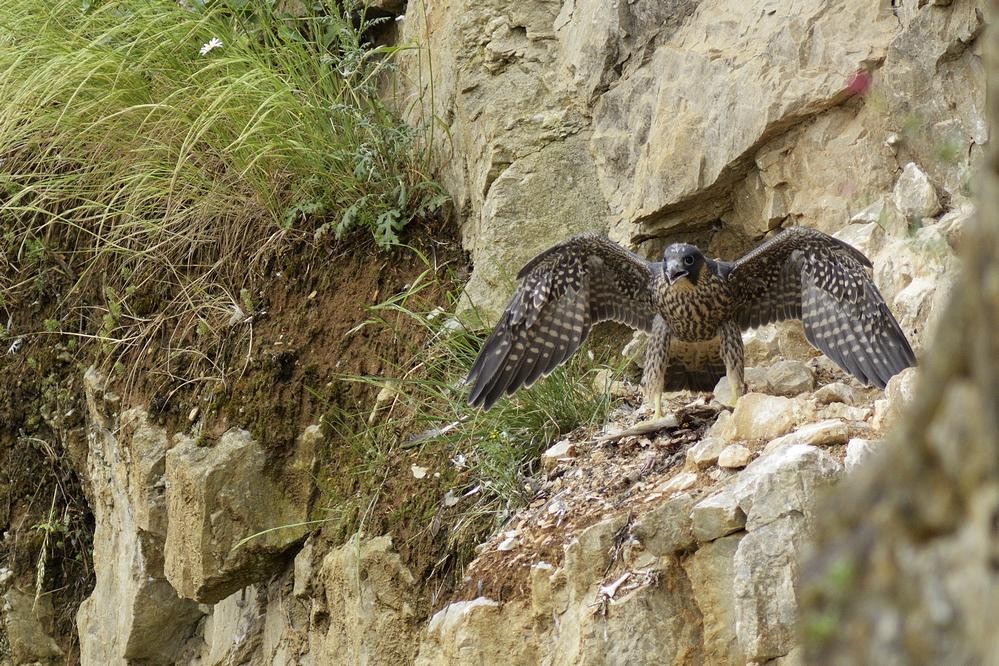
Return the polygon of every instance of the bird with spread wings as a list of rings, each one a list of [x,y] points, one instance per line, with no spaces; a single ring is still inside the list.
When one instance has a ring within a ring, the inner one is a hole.
[[[679,243],[665,247],[662,262],[649,262],[608,239],[593,233],[578,235],[539,254],[519,272],[520,285],[473,364],[467,380],[470,385],[469,403],[489,409],[499,397],[531,384],[567,360],[579,348],[594,324],[610,319],[650,333],[643,379],[646,398],[654,403],[656,419],[661,415],[661,393],[668,387],[711,388],[724,371],[737,396],[745,392],[742,330],[785,319],[801,319],[807,340],[860,382],[882,388],[893,375],[916,363],[912,348],[870,277],[871,263],[862,253],[846,243],[814,229],[793,226],[778,233],[735,262],[707,259],[695,246]]]

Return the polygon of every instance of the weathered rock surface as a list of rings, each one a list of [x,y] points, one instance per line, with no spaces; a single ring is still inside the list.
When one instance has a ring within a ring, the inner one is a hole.
[[[595,663],[741,663],[785,657],[795,651],[797,631],[796,589],[800,557],[812,533],[816,499],[842,476],[843,466],[832,454],[812,446],[798,445],[785,446],[756,460],[718,484],[679,492],[659,501],[656,489],[669,487],[669,483],[652,484],[631,497],[621,513],[603,519],[582,530],[564,546],[563,564],[537,563],[531,567],[529,600],[500,604],[485,597],[459,601],[438,612],[423,635],[419,664],[487,663],[504,649],[516,663],[568,664]],[[530,512],[526,512],[518,530],[524,545],[520,554],[512,555],[511,565],[530,552]],[[581,443],[580,459],[561,463],[575,466],[590,455]],[[628,523],[627,512],[638,513],[632,525]]]
[[[0,643],[0,663],[5,662],[8,655],[12,660],[10,664],[64,664],[65,655],[52,636],[53,609],[50,598],[44,595],[36,601],[34,592],[23,592],[12,586],[4,592],[5,582],[0,585],[0,633],[9,643],[5,646]]]
[[[510,292],[509,278],[533,253],[580,229],[609,230],[613,238],[633,245],[649,236],[691,232],[717,252],[731,252],[789,220],[800,220],[832,232],[857,213],[892,191],[902,166],[913,164],[897,189],[899,206],[908,214],[924,217],[938,212],[929,193],[939,191],[949,200],[966,200],[968,174],[986,139],[982,69],[974,43],[983,23],[975,1],[921,7],[902,27],[890,7],[857,0],[813,1],[778,7],[765,0],[733,4],[719,0],[677,0],[665,3],[541,2],[462,2],[452,3],[409,2],[400,41],[422,45],[401,57],[395,104],[417,125],[434,115],[447,125],[449,140],[442,143],[443,179],[455,199],[476,269],[465,293],[491,319]],[[720,217],[726,227],[713,235],[708,226]]]
[[[809,346],[809,353],[802,353],[797,350],[789,351],[788,355],[796,357],[780,361],[779,341],[778,346],[772,353],[775,358],[766,357],[761,353],[762,367],[753,366],[745,368],[744,378],[749,392],[792,397],[815,388],[815,372],[802,358],[808,358],[813,350]],[[722,376],[714,389],[715,399],[727,406],[734,407],[736,403],[736,396],[732,393],[727,376]],[[781,338],[779,331],[774,331],[775,342]]]
[[[528,566],[527,595],[501,603],[480,596],[445,605],[430,621],[417,615],[417,585],[386,537],[357,538],[323,555],[311,539],[280,574],[239,589],[210,606],[200,606],[171,647],[175,663],[317,664],[346,662],[359,663],[478,664],[503,659],[525,664],[620,663],[740,663],[796,659],[798,561],[812,537],[816,500],[842,476],[843,421],[813,423],[817,399],[808,391],[794,399],[757,394],[744,397],[734,413],[722,412],[712,429],[715,435],[679,452],[670,443],[683,418],[643,445],[673,456],[675,467],[653,472],[640,448],[623,443],[612,457],[591,440],[569,440],[572,456],[554,456],[547,465],[552,479],[560,480],[562,467],[586,469],[599,460],[607,468],[560,486],[558,511],[550,521],[595,509],[602,515],[578,532],[565,533],[561,556],[552,563],[532,559],[532,542],[552,536],[544,525],[532,536],[534,508],[496,537],[516,532],[517,547],[506,551],[493,544],[482,552],[504,553],[513,566]],[[169,452],[160,445],[160,476],[140,476],[161,489],[158,497],[143,489],[152,509],[142,521],[170,531],[173,484],[162,490],[162,478],[171,479],[173,448],[194,460],[186,466],[206,470],[198,487],[212,488],[211,476],[220,464],[234,474],[233,452],[240,452],[251,468],[256,465],[252,439],[236,431],[207,452],[194,451],[181,437]],[[726,448],[754,459],[743,469],[724,471],[718,458]],[[850,409],[870,408],[868,393],[832,388],[829,395],[847,395],[858,404]],[[773,431],[791,430],[769,441],[760,435],[775,413],[787,422]],[[147,637],[156,629],[145,627],[135,635]],[[642,479],[629,489],[620,479]],[[613,485],[599,481],[609,472]],[[187,494],[194,499],[205,496],[201,491]]]
[[[133,660],[146,660],[156,663],[171,663],[203,613],[195,602],[180,597],[164,575],[163,550],[167,530],[164,474],[169,442],[166,431],[150,424],[142,410],[128,410],[117,419],[113,411],[117,398],[109,405],[105,399],[103,378],[91,368],[85,379],[90,421],[87,477],[90,481],[91,505],[95,515],[94,554],[96,584],[91,596],[82,604],[77,614],[82,662],[90,664],[118,664]]]
[[[440,664],[454,664],[462,666],[491,663],[538,663],[540,657],[535,640],[525,638],[531,635],[530,611],[521,604],[513,604],[505,607],[490,599],[480,597],[472,600],[450,604],[432,617],[426,629],[426,637],[420,646],[420,651],[415,663],[419,666],[428,666]]]
[[[748,393],[740,398],[732,414],[731,425],[731,438],[740,440],[763,439],[772,439],[789,431],[795,423],[795,402],[787,398],[757,393]]]
[[[837,419],[829,419],[822,421],[808,424],[799,428],[793,432],[771,440],[765,447],[764,452],[768,453],[782,447],[799,444],[818,445],[842,444],[846,442],[849,434],[849,430],[844,422]]]
[[[102,377],[93,369],[86,374],[89,443],[86,474],[95,518],[95,589],[77,612],[81,660],[84,664],[165,663],[245,663],[250,656],[269,655],[258,663],[300,663],[289,655],[309,652],[300,648],[303,637],[289,643],[290,630],[283,627],[292,616],[288,603],[276,603],[280,587],[244,587],[238,580],[267,577],[284,567],[278,559],[263,568],[268,556],[251,549],[253,560],[228,552],[245,530],[276,526],[260,522],[276,516],[285,522],[300,522],[306,517],[312,491],[311,473],[318,428],[307,429],[283,466],[269,473],[279,475],[282,489],[279,494],[264,473],[260,447],[244,433],[227,433],[215,448],[195,447],[189,439],[168,436],[165,430],[151,423],[142,409],[130,409],[118,415],[119,397],[107,393]],[[206,582],[200,589],[179,590],[169,581],[165,562],[197,563]],[[234,580],[237,586],[231,595],[210,607],[198,604]],[[263,545],[278,554],[294,540],[263,538]],[[206,535],[196,546],[177,535]],[[295,509],[281,517],[281,507],[295,504]],[[305,530],[296,526],[292,531],[300,538]],[[209,513],[207,528],[201,517]],[[207,590],[198,600],[190,598]],[[302,630],[302,617],[295,616]]]
[[[848,405],[853,405],[859,402],[861,398],[859,391],[853,387],[842,382],[834,382],[821,387],[815,391],[814,396],[818,404],[823,405],[839,402]]]
[[[730,444],[723,449],[719,454],[717,460],[717,466],[728,469],[743,468],[748,464],[751,458],[751,451],[743,445],[737,444]]]
[[[873,422],[876,428],[886,430],[897,422],[908,404],[912,401],[917,383],[918,373],[916,368],[910,368],[900,373],[891,379],[885,389],[884,397],[875,401],[875,408]]]
[[[913,161],[905,165],[893,192],[893,201],[896,208],[906,219],[913,220],[917,223],[924,218],[931,217],[939,212],[941,207],[935,190],[926,174]]]
[[[811,520],[810,503],[815,490],[829,485],[838,478],[843,467],[828,454],[812,446],[798,444],[778,449],[756,460],[717,492],[695,506],[693,510],[694,530],[697,535],[699,516],[706,507],[731,507],[730,514],[743,514],[743,523],[750,529],[773,521],[787,513],[799,513]],[[710,539],[716,537],[702,533]]]
[[[706,437],[691,446],[687,451],[686,457],[689,464],[699,469],[703,469],[711,466],[716,463],[721,452],[729,445],[727,441],[719,437]]]
[[[358,534],[353,540],[324,556],[319,573],[321,605],[313,605],[313,614],[320,610],[328,619],[325,633],[316,628],[310,633],[311,653],[316,663],[359,663],[382,664],[412,663],[417,650],[414,587],[415,581],[392,548],[391,537],[364,539]]]
[[[884,442],[876,440],[872,440],[860,438],[852,438],[847,444],[846,454],[844,460],[845,466],[848,472],[852,472],[857,469],[861,469],[866,461]]]
[[[268,471],[267,453],[246,431],[229,431],[212,447],[201,447],[191,438],[182,438],[168,453],[166,459],[167,532],[165,546],[165,569],[167,578],[183,597],[212,604],[269,574],[290,546],[304,538],[312,487],[312,470],[319,431],[313,428],[300,437],[285,466],[284,478],[272,478]]]
[[[646,550],[657,556],[663,556],[693,548],[696,543],[691,517],[695,499],[689,492],[675,495],[658,507],[646,513],[637,519],[631,531]]]
[[[693,507],[691,515],[692,519],[692,533],[698,541],[707,542],[744,529],[746,517],[744,511],[739,505],[738,498],[731,494],[718,493],[701,501]]]
[[[776,362],[766,368],[766,378],[769,392],[778,395],[792,397],[813,389],[815,385],[815,376],[813,370],[805,363],[799,360],[790,359]]]
[[[517,547],[500,551],[511,571],[526,569],[525,595],[502,603],[477,595],[448,604],[431,618],[417,616],[416,584],[385,537],[355,539],[324,554],[312,540],[290,561],[307,531],[292,525],[308,518],[314,440],[300,439],[286,468],[271,469],[266,452],[244,433],[232,431],[209,448],[155,428],[137,411],[125,412],[90,379],[91,442],[85,475],[94,501],[96,587],[78,615],[83,663],[469,663],[800,663],[797,637],[833,625],[846,639],[811,652],[839,663],[900,663],[894,656],[972,657],[968,644],[949,640],[941,627],[960,626],[972,639],[993,636],[996,614],[972,612],[989,606],[996,485],[982,480],[998,458],[966,443],[985,441],[972,416],[990,413],[966,375],[908,437],[922,445],[897,451],[868,443],[889,437],[919,393],[914,369],[893,379],[884,395],[864,390],[811,348],[797,323],[783,321],[746,334],[749,392],[694,443],[675,429],[615,448],[613,467],[592,441],[569,442],[544,463],[557,483],[559,511],[517,514]],[[409,0],[399,42],[420,46],[400,53],[397,106],[413,124],[445,125],[447,137],[432,146],[475,265],[464,299],[490,321],[508,297],[517,269],[536,252],[575,232],[599,230],[651,257],[670,239],[695,241],[710,254],[732,259],[778,227],[804,223],[836,234],[872,258],[875,281],[921,357],[948,298],[975,212],[970,176],[987,140],[979,34],[984,26],[981,0],[891,3],[862,0],[749,1],[675,0],[665,2]],[[863,498],[886,503],[900,520],[838,540],[848,555],[825,568],[822,614],[799,623],[798,584],[802,555],[814,542],[817,500],[843,478],[843,459]],[[878,494],[872,466],[930,497],[907,504],[905,486]],[[718,459],[727,447],[749,464],[722,469]],[[38,651],[23,660],[59,659],[41,636]],[[930,460],[938,472],[921,485],[914,472]],[[557,540],[532,561],[532,538]],[[913,601],[906,610],[885,604],[891,592]],[[872,552],[890,576],[862,566]],[[380,2],[383,11],[400,12],[402,3]],[[846,600],[836,584],[858,592]]]
[[[735,630],[734,558],[744,534],[733,534],[702,545],[686,562],[684,568],[691,581],[692,589],[702,613],[704,654],[708,663],[737,664],[745,662]]]
[[[789,513],[757,529],[749,531],[740,542],[733,563],[735,573],[733,583],[735,627],[742,653],[750,661],[764,661],[788,654],[794,646],[796,629],[796,588],[798,576],[798,559],[806,534],[804,517],[795,513]]]
[[[814,663],[835,664],[870,663],[996,663],[999,659],[995,628],[999,622],[999,431],[998,427],[999,339],[995,334],[999,321],[999,212],[993,204],[999,197],[999,150],[993,137],[980,183],[983,204],[979,224],[969,229],[963,248],[965,267],[946,312],[948,326],[941,326],[920,367],[921,378],[880,451],[835,494],[818,530],[816,553],[806,566],[806,582],[802,591],[804,625],[811,630],[805,653]],[[999,123],[999,34],[995,4],[990,2],[991,22],[988,35],[990,118],[993,130]],[[911,24],[961,20],[962,16],[981,20],[981,6],[955,2],[952,16],[947,7],[929,7],[916,13]],[[943,54],[918,51],[911,68],[935,58],[947,72],[952,65]],[[968,56],[968,48],[956,43],[949,56],[959,61]],[[943,102],[931,95],[916,102],[922,106]]]

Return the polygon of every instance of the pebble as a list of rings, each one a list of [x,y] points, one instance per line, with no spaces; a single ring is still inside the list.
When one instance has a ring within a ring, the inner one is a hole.
[[[829,419],[821,422],[807,424],[788,434],[774,439],[768,443],[764,449],[764,453],[769,453],[783,447],[802,444],[809,445],[830,445],[846,443],[848,436],[848,430],[845,423],[837,419]]]
[[[751,453],[749,449],[742,445],[738,444],[732,444],[725,447],[718,456],[718,466],[724,468],[732,469],[745,467],[749,462],[751,458]]]
[[[705,469],[715,464],[718,460],[720,453],[727,447],[727,442],[719,437],[706,437],[692,446],[687,450],[686,459],[689,465],[698,469]]]
[[[576,454],[576,448],[574,443],[567,439],[565,439],[556,443],[543,452],[541,458],[543,469],[550,469],[556,466],[559,461],[573,458]]]
[[[859,438],[853,438],[848,441],[844,463],[848,472],[852,472],[866,461],[877,448],[882,445],[882,441]]]
[[[843,403],[847,405],[855,405],[860,399],[860,393],[854,388],[842,382],[834,382],[823,386],[816,390],[814,396],[817,403],[823,405],[834,403]]]
[[[661,486],[660,490],[665,493],[684,490],[688,489],[696,483],[697,479],[697,474],[692,472],[683,472],[678,474]]]

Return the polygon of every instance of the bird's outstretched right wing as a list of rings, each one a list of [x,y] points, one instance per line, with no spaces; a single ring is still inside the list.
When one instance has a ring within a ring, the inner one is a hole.
[[[495,328],[479,352],[467,379],[470,386],[469,403],[489,408],[504,393],[510,394],[522,386],[528,386],[567,360],[581,345],[593,325],[602,321],[613,320],[641,330],[650,331],[654,314],[651,285],[656,266],[600,235],[588,233],[571,238],[541,253],[525,265],[518,275],[521,282]]]
[[[803,227],[790,227],[765,242],[736,262],[729,277],[742,302],[736,317],[742,328],[755,327],[773,321],[794,318],[801,319],[807,339],[843,369],[866,384],[883,388],[892,376],[915,363],[915,357],[904,333],[890,311],[868,273],[871,263],[862,253],[846,243],[816,230]]]

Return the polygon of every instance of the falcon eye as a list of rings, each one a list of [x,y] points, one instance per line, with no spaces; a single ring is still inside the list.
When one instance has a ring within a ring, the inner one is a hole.
[[[683,262],[685,266],[690,266],[694,264],[694,257],[690,255],[688,255],[683,258]]]

